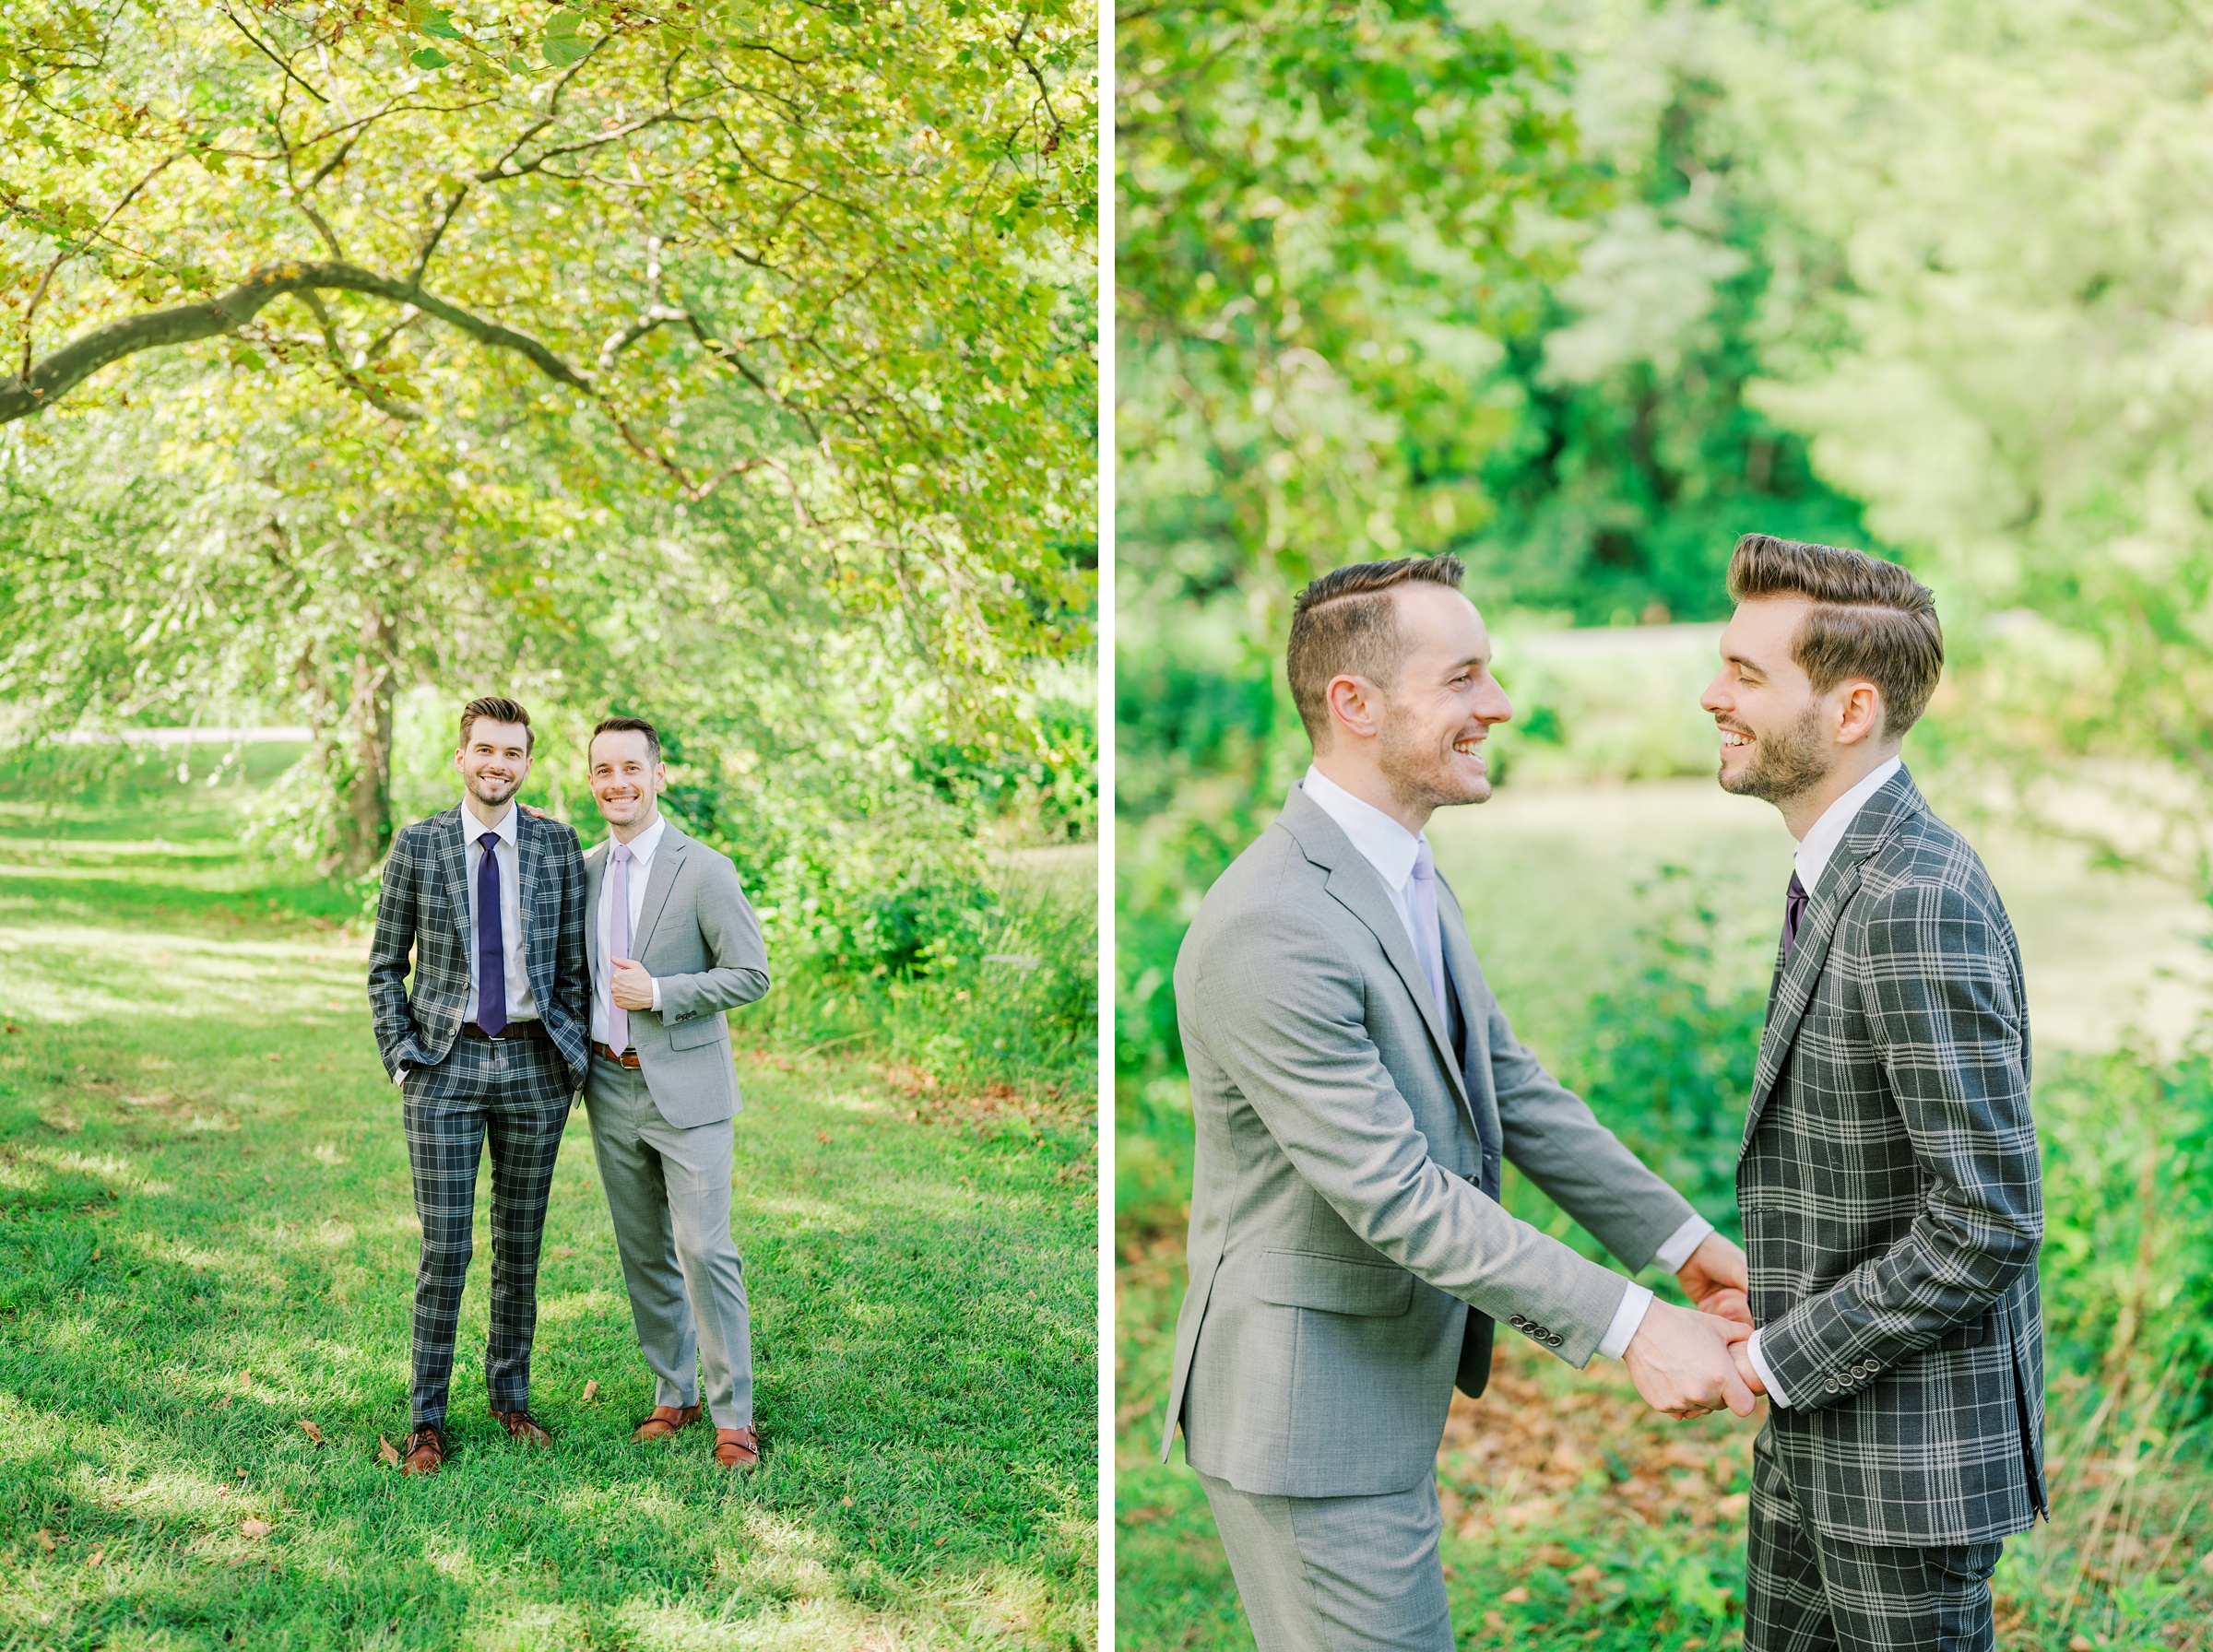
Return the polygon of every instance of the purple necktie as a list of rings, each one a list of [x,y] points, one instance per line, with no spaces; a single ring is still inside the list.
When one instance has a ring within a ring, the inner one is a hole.
[[[612,991],[613,960],[629,958],[632,942],[628,874],[633,854],[627,844],[617,843],[610,851],[611,880],[609,931],[609,1046],[621,1055],[631,1048],[627,1011],[615,1003]]]
[[[1413,872],[1413,903],[1416,930],[1414,939],[1440,1015],[1449,1016],[1445,989],[1440,931],[1432,852],[1426,840],[1419,840]]]
[[[1805,912],[1811,897],[1793,869],[1786,892],[1786,912],[1783,937],[1783,961],[1788,964]]]
[[[496,855],[498,833],[486,831],[479,839],[482,854],[477,879],[478,909],[478,993],[477,1023],[485,1033],[497,1035],[508,1025],[500,873]]]

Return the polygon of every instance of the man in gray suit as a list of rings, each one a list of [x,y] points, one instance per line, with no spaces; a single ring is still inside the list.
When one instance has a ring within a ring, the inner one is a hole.
[[[1435,1464],[1453,1386],[1479,1394],[1487,1379],[1495,1319],[1580,1369],[1597,1352],[1624,1360],[1646,1400],[1679,1417],[1754,1406],[1729,1351],[1748,1330],[1743,1257],[1518,1044],[1475,961],[1457,900],[1435,870],[1422,830],[1433,810],[1489,796],[1481,743],[1512,709],[1490,671],[1490,643],[1453,557],[1355,564],[1318,579],[1298,596],[1288,651],[1288,676],[1315,757],[1275,822],[1210,890],[1180,950],[1175,982],[1197,1127],[1187,1294],[1179,1316],[1164,1458],[1180,1422],[1261,1651],[1453,1647],[1441,1567]],[[1508,1214],[1497,1202],[1502,1159],[1514,1163],[1634,1271],[1658,1257],[1710,1313],[1676,1307]]]
[[[640,1441],[670,1436],[700,1419],[701,1371],[720,1466],[751,1469],[761,1452],[753,1415],[749,1303],[730,1225],[735,1115],[740,1105],[726,1010],[761,998],[770,984],[760,928],[729,858],[679,832],[657,809],[666,780],[658,734],[646,720],[618,715],[600,722],[588,746],[589,785],[612,836],[585,856],[586,932],[592,983],[590,1070],[583,1092],[641,1347],[657,1379],[657,1405],[633,1434]]]
[[[1972,847],[1930,811],[1899,761],[1900,742],[1936,687],[1944,655],[1933,595],[1902,568],[1848,549],[1747,535],[1733,554],[1728,587],[1739,605],[1722,639],[1722,668],[1702,699],[1720,728],[1722,787],[1773,802],[1798,844],[1738,1173],[1757,1331],[1738,1350],[1746,1380],[1773,1402],[1755,1450],[1747,1575],[1747,1652],[1848,1647],[1856,1652],[1982,1652],[1995,1642],[1989,1582],[2004,1540],[2044,1512],[2042,1337],[2035,1261],[2042,1230],[2040,1159],[2030,1103],[2030,1046],[2019,953],[2004,906]]]

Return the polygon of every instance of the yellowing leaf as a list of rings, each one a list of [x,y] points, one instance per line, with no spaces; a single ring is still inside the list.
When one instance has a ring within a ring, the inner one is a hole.
[[[271,1524],[257,1517],[249,1516],[242,1522],[241,1532],[249,1539],[258,1540],[266,1537],[274,1528]]]

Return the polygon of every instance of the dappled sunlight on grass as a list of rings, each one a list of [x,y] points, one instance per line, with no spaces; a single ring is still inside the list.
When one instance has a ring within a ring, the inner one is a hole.
[[[658,1448],[632,1446],[628,1428],[652,1403],[581,1109],[562,1144],[546,1231],[532,1405],[559,1440],[550,1455],[524,1455],[487,1419],[481,1366],[491,1247],[487,1174],[456,1363],[452,1461],[436,1481],[402,1481],[376,1456],[405,1433],[410,1290],[418,1235],[396,1092],[374,1056],[356,942],[181,904],[101,923],[98,884],[73,887],[90,921],[61,922],[15,878],[0,878],[0,1014],[25,1031],[0,1037],[0,1643],[219,1647],[228,1629],[256,1644],[379,1646],[1084,1646],[1094,1636],[1090,1184],[1062,1177],[1066,1143],[990,1140],[918,1122],[869,1075],[823,1062],[745,1061],[734,1217],[753,1303],[764,1467],[741,1481],[713,1467],[704,1429]]]

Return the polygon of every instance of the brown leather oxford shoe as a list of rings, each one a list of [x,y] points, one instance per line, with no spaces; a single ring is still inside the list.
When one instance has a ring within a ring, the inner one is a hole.
[[[749,1424],[740,1428],[716,1430],[716,1442],[714,1451],[714,1461],[727,1469],[751,1470],[759,1465],[760,1450],[757,1430],[754,1425]]]
[[[434,1425],[424,1425],[415,1429],[408,1434],[400,1470],[404,1476],[425,1476],[436,1474],[442,1466],[446,1449],[441,1430]]]
[[[639,1443],[669,1437],[699,1420],[702,1414],[702,1406],[695,1404],[685,1407],[657,1406],[633,1430],[633,1440]]]
[[[521,1444],[538,1448],[550,1447],[553,1443],[551,1435],[526,1410],[503,1411],[492,1408],[490,1414],[502,1424],[512,1438]]]

